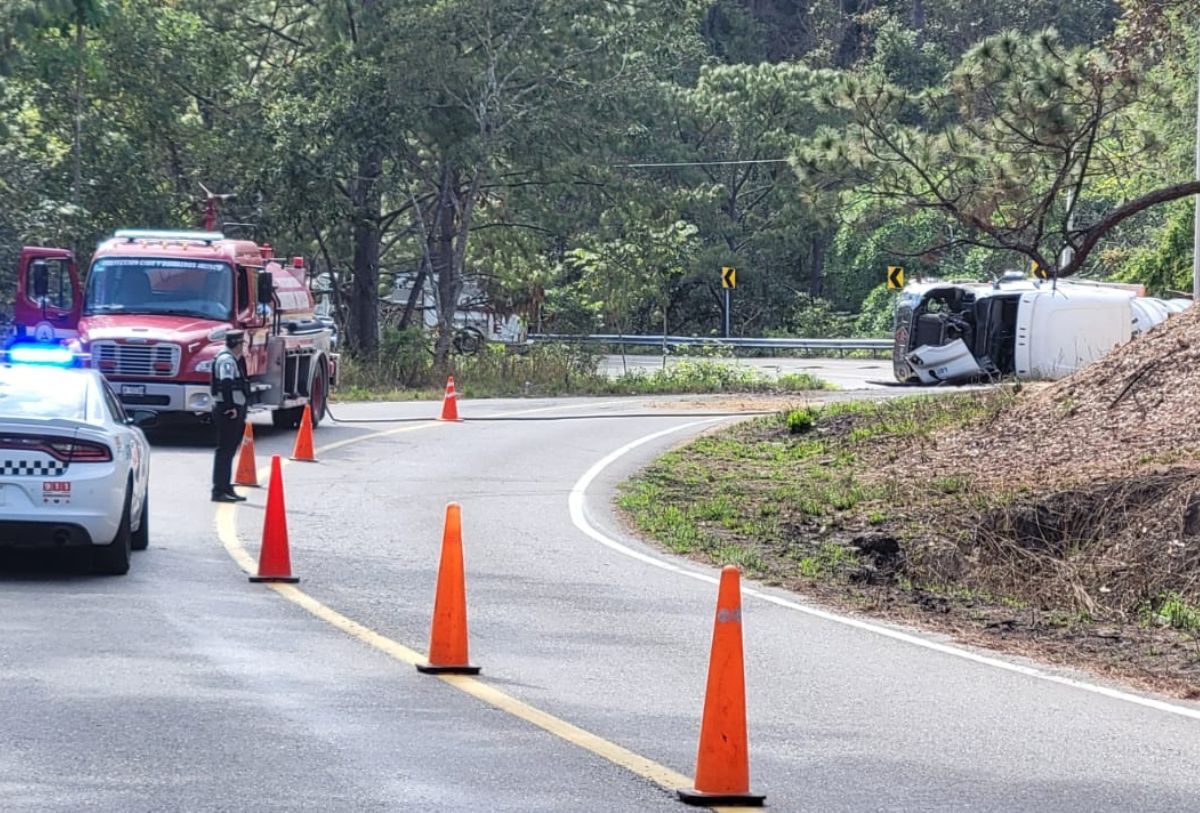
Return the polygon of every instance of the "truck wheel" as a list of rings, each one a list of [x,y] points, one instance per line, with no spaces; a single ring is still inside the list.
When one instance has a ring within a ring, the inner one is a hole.
[[[127,486],[123,512],[116,535],[108,546],[93,548],[93,571],[100,574],[111,575],[124,575],[129,571],[132,539],[131,526],[131,518],[132,488]]]
[[[329,388],[328,381],[328,373],[325,365],[321,363],[315,376],[311,387],[310,400],[312,423],[314,430],[326,415],[327,397]]]

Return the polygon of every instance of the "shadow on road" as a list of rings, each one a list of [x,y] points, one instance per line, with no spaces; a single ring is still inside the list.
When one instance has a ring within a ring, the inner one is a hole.
[[[85,549],[34,550],[30,549],[0,549],[0,582],[54,582],[107,580],[115,577],[91,573],[92,551]]]
[[[210,452],[216,445],[216,435],[214,425],[193,422],[156,426],[143,431],[151,444],[157,448],[182,449],[202,449]],[[294,434],[294,429],[277,429],[269,423],[252,422],[255,439]]]

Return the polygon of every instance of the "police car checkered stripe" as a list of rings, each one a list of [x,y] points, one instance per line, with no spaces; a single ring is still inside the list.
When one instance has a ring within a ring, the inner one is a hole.
[[[0,476],[30,476],[55,477],[63,475],[67,468],[66,464],[56,461],[2,459],[0,467]]]

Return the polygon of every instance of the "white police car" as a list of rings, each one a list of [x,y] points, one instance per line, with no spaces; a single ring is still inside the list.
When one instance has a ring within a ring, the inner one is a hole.
[[[131,549],[144,549],[148,543],[148,512],[149,444],[135,421],[152,421],[153,413],[145,412],[129,417],[99,371],[78,367],[68,349],[55,345],[16,344],[0,355],[0,546],[30,548],[76,547],[90,550],[94,571],[120,575],[128,572]]]

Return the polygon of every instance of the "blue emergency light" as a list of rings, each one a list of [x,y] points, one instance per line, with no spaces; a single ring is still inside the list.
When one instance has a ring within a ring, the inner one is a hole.
[[[14,345],[7,350],[7,359],[14,364],[39,365],[69,367],[75,365],[75,354],[69,349],[60,345],[52,345],[28,343]]]

